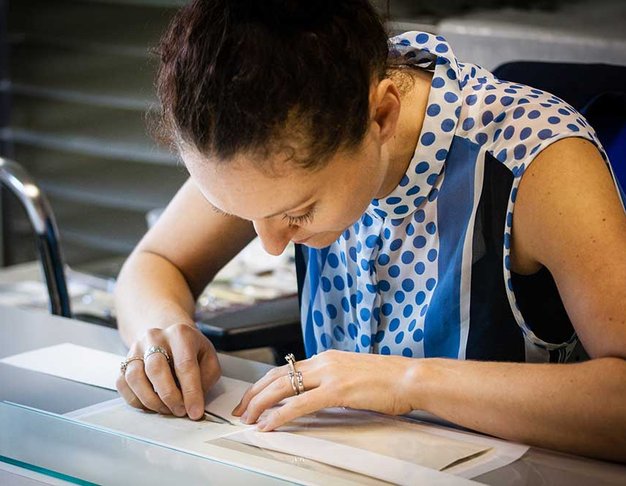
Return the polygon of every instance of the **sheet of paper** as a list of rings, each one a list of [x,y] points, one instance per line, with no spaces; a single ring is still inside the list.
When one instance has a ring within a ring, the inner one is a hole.
[[[459,476],[469,478],[473,478],[512,463],[521,458],[528,451],[529,446],[508,441],[464,430],[462,431],[448,427],[427,422],[420,422],[413,420],[415,426],[421,428],[431,434],[452,438],[459,438],[460,435],[470,442],[477,445],[483,445],[492,449],[477,458],[455,465],[453,465],[445,469],[446,472]]]
[[[120,363],[125,357],[69,343],[64,343],[57,345],[43,348],[3,358],[0,362],[14,366],[31,370],[103,388],[115,390],[115,382],[119,373]]]
[[[240,418],[232,415],[231,412],[239,402],[245,392],[251,384],[247,382],[222,376],[218,382],[213,386],[207,395],[205,401],[206,405],[205,410],[228,420],[233,423],[240,424]]]
[[[293,442],[305,446],[309,443],[323,445],[323,442],[329,442],[387,457],[397,460],[438,470],[442,470],[456,463],[463,462],[488,452],[491,448],[456,439],[431,434],[409,421],[361,411],[334,408],[323,410],[295,420],[280,428],[280,432],[269,434],[257,432],[243,432],[230,436],[230,440],[241,440],[252,445],[288,452],[318,460],[327,454],[323,447],[313,455],[313,449],[308,447],[303,450],[286,450],[284,445],[291,446],[290,439],[293,435],[299,436]],[[362,455],[364,461],[360,468],[370,468],[374,465]],[[317,441],[309,441],[310,437]],[[344,455],[341,460],[348,459]]]
[[[387,482],[398,484],[465,484],[460,477],[450,475],[419,464],[372,452],[365,449],[348,446],[341,443],[294,434],[278,432],[268,433],[256,432],[253,428],[228,436],[230,440],[234,439],[257,447],[289,453],[298,457],[303,457],[351,471]]]

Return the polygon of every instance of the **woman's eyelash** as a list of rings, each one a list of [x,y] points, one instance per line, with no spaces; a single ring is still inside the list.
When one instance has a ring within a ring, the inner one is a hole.
[[[314,212],[313,208],[305,214],[300,216],[294,216],[284,215],[282,220],[287,220],[289,226],[302,226],[300,225],[311,223],[313,219]]]

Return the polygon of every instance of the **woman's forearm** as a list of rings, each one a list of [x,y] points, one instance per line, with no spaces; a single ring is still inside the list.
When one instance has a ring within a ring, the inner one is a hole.
[[[539,364],[461,361],[441,359],[418,360],[408,375],[412,404],[418,409],[422,409],[457,424],[492,435],[532,445],[622,462],[626,461],[626,361],[616,358],[599,358],[584,363],[570,364]]]
[[[165,259],[154,253],[137,251],[128,259],[119,275],[115,290],[115,300],[119,332],[124,342],[129,345],[143,334],[148,328],[165,328],[174,324],[183,324],[194,325],[193,315],[195,306],[195,300],[184,277],[178,269]]]

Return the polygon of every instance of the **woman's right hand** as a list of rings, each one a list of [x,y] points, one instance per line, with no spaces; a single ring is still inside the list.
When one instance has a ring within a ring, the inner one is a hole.
[[[135,357],[142,358],[129,361],[125,373],[121,373],[116,382],[117,389],[124,399],[133,407],[150,410],[164,414],[172,414],[179,417],[187,415],[196,421],[204,416],[204,398],[209,389],[215,384],[221,375],[221,370],[213,344],[196,328],[185,324],[177,324],[164,329],[154,328],[147,330],[143,337],[131,345],[128,358]],[[159,346],[169,355],[169,363],[162,351],[153,353],[144,360],[144,353],[152,346]]]

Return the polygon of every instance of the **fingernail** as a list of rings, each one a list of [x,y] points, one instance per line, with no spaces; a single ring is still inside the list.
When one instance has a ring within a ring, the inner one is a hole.
[[[182,417],[186,415],[186,410],[184,406],[182,405],[175,407],[174,413],[179,417]]]
[[[168,408],[164,407],[161,407],[163,408],[160,408],[159,412],[164,415],[168,415],[172,413],[171,412]]]
[[[247,411],[242,414],[244,415],[241,415],[240,420],[245,423],[248,423],[248,415]]]
[[[190,418],[194,419],[195,420],[199,418],[204,414],[204,410],[200,407],[198,406],[192,406],[189,413]]]
[[[265,420],[261,420],[263,421],[258,422],[256,427],[258,431],[264,432],[265,431],[268,424]]]

